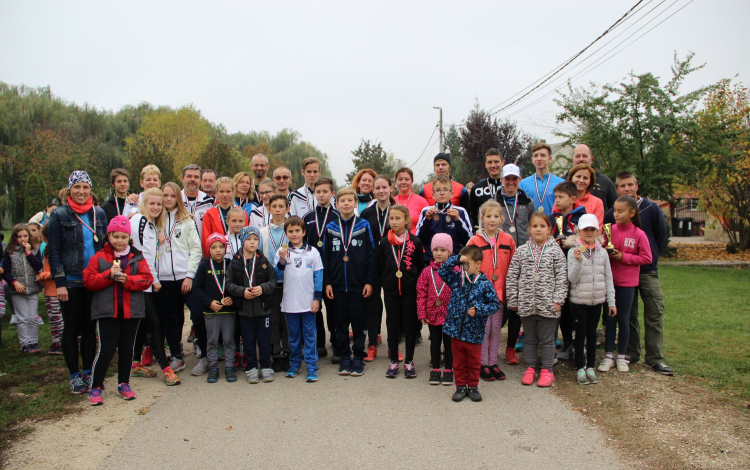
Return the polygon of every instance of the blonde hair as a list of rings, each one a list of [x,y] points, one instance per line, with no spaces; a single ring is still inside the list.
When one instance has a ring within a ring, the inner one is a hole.
[[[236,190],[237,186],[241,179],[247,176],[250,180],[250,187],[246,195],[241,196],[247,198],[251,201],[253,201],[255,192],[254,189],[254,181],[253,177],[250,173],[246,172],[237,172],[232,179],[235,189],[235,197],[236,195]]]
[[[149,197],[157,197],[161,198],[163,204],[163,194],[160,188],[151,188],[145,191],[144,191],[139,204],[139,209],[142,215],[156,226],[158,230],[163,231],[166,225],[165,220],[165,215],[163,205],[162,207],[162,211],[156,219],[152,220],[148,214],[147,209],[147,205]]]
[[[500,215],[500,226],[505,222],[505,217],[502,210],[502,206],[498,202],[494,200],[489,200],[482,204],[479,210],[479,215],[480,225],[486,213],[491,210],[497,210]]]
[[[403,214],[406,221],[406,225],[405,225],[407,230],[411,228],[411,224],[412,222],[410,213],[408,207],[404,205],[398,204],[390,206],[390,212],[397,211],[395,212],[400,212]]]
[[[215,189],[218,193],[218,189],[221,183],[222,184],[227,184],[231,185],[233,193],[235,188],[235,184],[234,182],[231,178],[224,176],[225,177],[221,177],[216,180]]]
[[[240,207],[236,206],[232,206],[234,207],[231,207],[227,214],[227,219],[229,219],[230,215],[233,213],[238,213],[244,215],[242,216],[246,216],[246,212]]]
[[[194,217],[186,209],[182,200],[182,195],[180,187],[176,183],[172,182],[168,182],[163,185],[161,190],[163,195],[165,189],[168,188],[174,191],[177,199],[176,207],[177,211],[175,218],[175,222],[181,222],[185,220],[191,219]]]
[[[357,194],[355,190],[353,188],[349,187],[344,187],[337,192],[336,196],[336,200],[339,201],[343,196],[350,195],[354,197],[355,201],[357,200]]]
[[[153,164],[149,164],[142,168],[140,175],[140,179],[143,180],[145,175],[150,174],[157,174],[161,180],[161,172],[159,168],[155,165]]]

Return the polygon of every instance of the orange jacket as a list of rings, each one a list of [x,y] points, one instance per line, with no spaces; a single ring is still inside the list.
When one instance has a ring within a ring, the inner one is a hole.
[[[481,234],[474,235],[469,241],[467,245],[474,245],[479,247],[483,252],[483,258],[481,270],[487,277],[493,285],[501,302],[506,303],[506,279],[510,263],[516,249],[515,242],[511,236],[501,230],[497,239],[497,262],[495,267],[493,267],[493,258],[491,245],[487,242]],[[493,275],[497,275],[497,279],[493,280]]]
[[[208,210],[204,215],[201,236],[201,244],[204,259],[209,256],[209,246],[206,244],[208,239],[212,233],[219,233],[226,236],[227,234],[221,219],[220,208],[217,206]],[[249,226],[249,218],[245,212],[245,221],[244,226]]]

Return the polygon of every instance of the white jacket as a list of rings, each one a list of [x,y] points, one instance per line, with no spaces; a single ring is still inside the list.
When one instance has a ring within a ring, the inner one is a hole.
[[[567,253],[568,275],[570,286],[569,299],[571,303],[582,305],[598,305],[606,302],[611,306],[615,306],[615,294],[609,256],[597,240],[595,255],[590,259],[585,256],[580,260],[575,259],[575,253],[581,245],[579,239],[573,247]]]
[[[313,192],[307,186],[303,185],[302,187],[290,193],[289,199],[290,209],[290,214],[302,217],[317,207],[317,200]]]
[[[214,207],[214,199],[200,190],[195,201],[190,202],[182,189],[181,196],[186,210],[195,217],[199,237],[200,239],[203,219],[208,210]]]
[[[201,244],[196,223],[193,218],[187,219],[175,224],[176,208],[173,211],[166,213],[166,237],[165,246],[160,247],[161,256],[158,262],[159,276],[162,281],[178,281],[187,278],[193,279],[202,255]],[[169,246],[171,251],[166,251]]]
[[[143,214],[136,214],[130,218],[131,230],[131,237],[134,247],[141,251],[146,260],[153,277],[152,285],[160,283],[157,254],[160,249],[158,242],[158,233],[156,228]],[[152,292],[152,287],[150,287],[144,292]]]

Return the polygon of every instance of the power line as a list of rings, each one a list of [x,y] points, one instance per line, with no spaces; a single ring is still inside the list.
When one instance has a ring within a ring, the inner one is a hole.
[[[420,159],[422,158],[431,142],[433,137],[434,137],[435,133],[438,128],[438,124],[437,126],[436,124],[431,135],[428,141],[428,142],[420,155],[410,166],[409,164],[409,168],[413,168]]]

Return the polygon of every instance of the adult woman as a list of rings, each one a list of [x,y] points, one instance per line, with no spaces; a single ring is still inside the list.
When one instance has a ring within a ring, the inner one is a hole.
[[[417,194],[413,193],[413,171],[405,166],[397,170],[395,176],[398,193],[395,197],[395,203],[406,206],[409,210],[410,216],[412,220],[418,220],[421,212],[423,208],[429,205],[425,199]],[[412,224],[410,231],[412,234],[416,234],[416,224]]]
[[[355,210],[356,215],[361,215],[362,211],[370,204],[373,198],[373,184],[377,174],[372,169],[361,169],[355,176],[352,181],[352,187],[357,193],[357,206]]]
[[[576,203],[582,206],[586,209],[586,213],[593,214],[597,217],[601,229],[604,219],[604,209],[602,201],[597,197],[592,195],[591,192],[594,189],[596,180],[596,171],[588,164],[582,163],[574,166],[570,171],[567,180],[574,183],[576,185],[578,192]]]
[[[91,179],[85,171],[73,171],[69,178],[67,188],[67,204],[61,206],[50,215],[49,220],[48,258],[51,272],[57,288],[57,296],[60,302],[63,318],[63,328],[62,343],[63,355],[70,374],[69,390],[75,394],[86,393],[90,387],[90,380],[95,348],[95,333],[94,324],[91,320],[91,306],[92,294],[83,285],[83,271],[92,256],[103,247],[106,235],[106,215],[101,208],[94,206],[91,196]],[[80,353],[83,375],[79,368],[79,335],[80,339]]]
[[[255,193],[253,179],[251,174],[246,172],[240,172],[234,175],[233,180],[235,187],[234,205],[235,205],[243,209],[246,213],[249,218],[255,205],[254,195]]]

